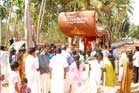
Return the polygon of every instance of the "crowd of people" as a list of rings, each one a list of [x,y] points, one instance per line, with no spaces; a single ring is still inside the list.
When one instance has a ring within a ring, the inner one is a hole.
[[[0,62],[1,70],[0,77],[1,85],[8,83],[8,85],[9,93],[64,93],[65,89],[65,85],[66,87],[68,92],[66,93],[78,93],[78,88],[84,85],[85,84],[85,80],[83,74],[86,69],[86,64],[89,64],[89,73],[88,75],[90,83],[91,91],[90,93],[98,93],[99,89],[101,85],[110,87],[114,87],[116,83],[116,81],[120,82],[120,87],[119,92],[122,93],[130,93],[131,89],[131,82],[138,83],[138,79],[139,59],[139,47],[136,47],[136,51],[127,51],[124,48],[120,57],[116,48],[112,48],[108,49],[108,48],[103,49],[101,48],[90,50],[85,51],[80,50],[74,46],[65,44],[56,46],[55,44],[51,44],[49,45],[45,45],[40,48],[32,47],[27,49],[23,48],[18,51],[14,49],[10,50],[10,54],[7,47],[1,46],[0,55]],[[65,81],[68,82],[69,86],[64,83]],[[1,86],[1,93],[4,93],[2,88]],[[117,75],[118,77],[118,81],[117,79]]]

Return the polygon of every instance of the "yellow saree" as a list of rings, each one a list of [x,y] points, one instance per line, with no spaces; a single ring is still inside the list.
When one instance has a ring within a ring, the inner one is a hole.
[[[22,57],[22,60],[20,60],[20,68],[21,68],[19,72],[20,74],[20,78],[22,78],[20,79],[25,78],[26,74],[25,76],[25,65],[24,61],[28,54],[29,53],[25,52]]]
[[[105,77],[104,85],[107,86],[114,87],[115,85],[115,78],[116,80],[115,72],[112,65],[110,61],[107,61],[105,64],[105,70],[106,68]]]
[[[133,73],[133,71],[129,66],[129,61],[127,58],[123,64],[123,75],[121,84],[120,89],[120,93],[130,93],[131,89],[131,85]]]

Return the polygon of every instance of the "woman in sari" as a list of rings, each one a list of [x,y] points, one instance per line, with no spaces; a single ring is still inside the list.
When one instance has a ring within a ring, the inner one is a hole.
[[[130,93],[131,89],[131,85],[133,73],[133,69],[131,68],[133,68],[132,59],[132,53],[131,52],[127,52],[127,57],[124,63],[123,64],[123,74],[120,88],[120,93]]]
[[[27,56],[27,54],[26,49],[23,49],[19,50],[19,53],[17,59],[19,63],[20,67],[19,72],[21,80],[23,78],[25,78],[25,65],[24,61]]]
[[[107,86],[114,87],[115,86],[115,82],[116,76],[115,75],[114,66],[112,64],[113,55],[110,53],[108,54],[108,58],[104,60],[104,64],[105,66],[104,71],[105,69],[105,76],[104,74],[105,78],[104,76],[105,81],[104,79],[104,85]]]
[[[77,91],[79,87],[83,85],[84,84],[83,77],[83,72],[85,68],[85,64],[84,63],[79,61],[80,56],[79,55],[75,55],[74,59],[75,58],[74,60],[76,61],[72,63],[70,67],[70,80],[71,78],[70,82],[71,80],[71,85],[72,93],[79,93]]]

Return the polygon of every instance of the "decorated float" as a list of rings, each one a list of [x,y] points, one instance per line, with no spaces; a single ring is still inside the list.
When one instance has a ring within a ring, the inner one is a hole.
[[[74,38],[75,36],[82,37],[84,40],[84,47],[85,45],[84,50],[87,51],[85,50],[89,50],[91,49],[90,45],[91,46],[90,42],[94,40],[96,44],[96,47],[94,48],[98,48],[104,46],[110,47],[111,40],[110,31],[107,26],[97,26],[97,22],[98,16],[96,11],[78,11],[74,12],[61,12],[58,17],[58,23],[61,31],[67,36],[71,38],[70,45],[74,44],[73,43]]]

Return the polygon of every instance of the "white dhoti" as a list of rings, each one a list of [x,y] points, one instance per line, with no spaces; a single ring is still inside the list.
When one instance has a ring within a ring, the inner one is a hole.
[[[119,67],[119,72],[118,81],[121,81],[122,80],[123,72],[123,67]]]
[[[118,60],[115,60],[115,73],[118,74],[119,74],[119,64]]]
[[[68,75],[70,75],[68,71],[66,74],[66,79],[64,81],[64,91],[65,93],[69,93],[71,83],[70,78],[70,76]]]
[[[58,79],[54,79],[56,78],[52,79],[51,80],[51,93],[64,93],[64,85],[63,87],[64,83],[64,80]]]
[[[40,81],[41,85],[41,92],[44,93],[48,93],[50,90],[50,78],[49,74],[45,73],[41,75],[40,74],[40,79],[41,83]]]

